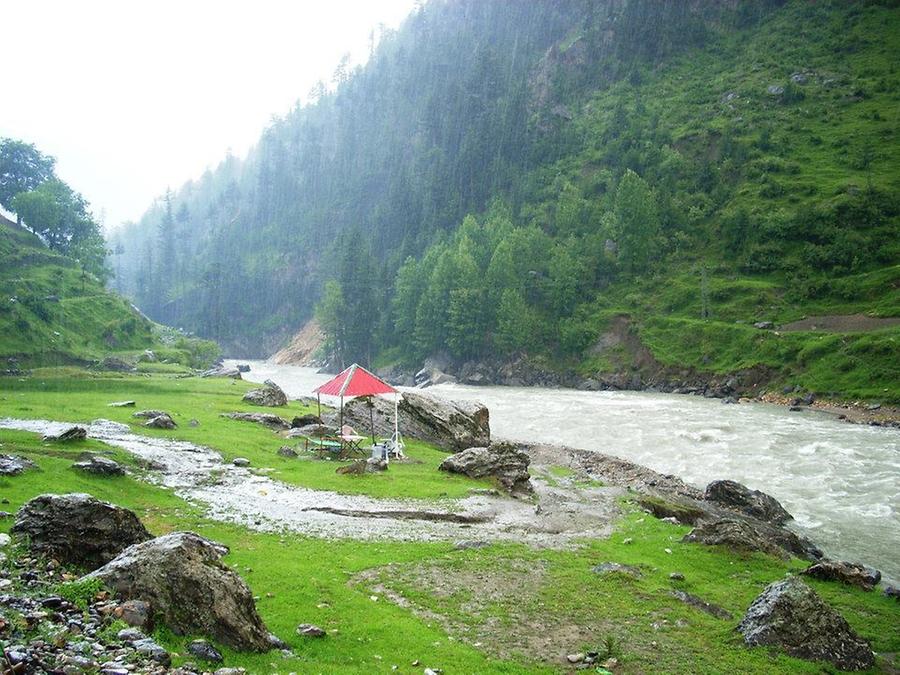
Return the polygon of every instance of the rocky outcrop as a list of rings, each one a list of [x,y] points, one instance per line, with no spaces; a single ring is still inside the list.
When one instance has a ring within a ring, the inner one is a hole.
[[[192,532],[176,532],[129,547],[114,559],[86,577],[99,579],[119,596],[128,599],[139,599],[149,602],[157,616],[176,634],[202,634],[240,650],[266,651],[270,648],[269,633],[257,612],[251,591],[240,577],[220,561],[227,549]]]
[[[865,590],[870,591],[881,581],[881,572],[861,564],[842,561],[824,560],[814,564],[800,573],[820,580],[833,581],[838,581],[845,584],[859,587]]]
[[[729,480],[717,480],[708,484],[705,491],[704,499],[729,509],[738,511],[763,521],[780,525],[793,518],[776,499],[767,494],[757,490],[752,490],[737,482]]]
[[[100,370],[118,372],[132,372],[136,369],[132,364],[124,361],[116,357],[108,356],[98,363],[96,367]]]
[[[701,520],[697,526],[682,539],[686,542],[699,543],[710,545],[721,545],[735,550],[750,551],[759,551],[787,560],[792,555],[807,559],[819,559],[822,554],[814,545],[790,531],[779,527],[770,526],[760,521],[752,521],[739,518],[711,518],[707,520]]]
[[[73,464],[73,468],[88,473],[96,475],[113,476],[125,474],[125,469],[118,463],[113,460],[104,457],[96,456],[91,456],[88,460],[77,462]]]
[[[231,413],[222,413],[221,416],[231,419],[261,424],[271,429],[280,430],[290,429],[290,424],[286,420],[276,415],[268,413],[255,413],[233,412]]]
[[[827,662],[842,670],[861,670],[869,668],[874,664],[874,655],[868,643],[854,632],[845,619],[823,601],[812,589],[796,578],[789,578],[771,584],[754,600],[737,628],[748,646],[769,646],[776,647],[797,658]]]
[[[499,443],[484,447],[468,448],[450,456],[441,463],[440,470],[467,475],[472,478],[493,478],[504,488],[512,493],[530,493],[532,489],[528,469],[530,458],[527,452],[511,444],[505,443]]]
[[[76,493],[60,495],[47,494],[36,497],[23,505],[16,515],[16,519],[11,532],[28,537],[29,545],[34,552],[53,557],[64,563],[68,563],[94,569],[110,561],[128,546],[145,541],[151,536],[134,513],[121,507],[98,500],[89,495]]]
[[[243,400],[254,405],[269,407],[277,407],[286,406],[288,402],[286,394],[277,384],[270,380],[266,380],[263,388],[251,390],[243,396]]]
[[[78,426],[74,426],[56,435],[47,434],[42,437],[43,442],[68,442],[85,440],[87,437],[87,431],[84,427]]]
[[[303,366],[319,366],[323,364],[323,359],[317,356],[325,342],[325,336],[317,320],[311,319],[292,339],[288,346],[275,353],[270,359],[273,363]]]
[[[450,401],[428,394],[405,392],[399,406],[400,429],[405,436],[426,441],[448,451],[454,452],[471,447],[486,447],[490,442],[489,412],[485,406],[476,402]],[[388,436],[394,431],[394,402],[386,397],[355,398],[344,406],[344,423],[361,430],[370,428],[370,414],[369,401],[377,435]],[[335,414],[327,421],[335,423],[339,415]]]
[[[29,460],[15,455],[0,455],[0,476],[11,476],[20,474],[26,470],[36,468],[35,464]]]

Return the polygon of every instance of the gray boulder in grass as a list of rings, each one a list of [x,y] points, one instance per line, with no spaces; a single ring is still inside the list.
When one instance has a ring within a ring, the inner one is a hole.
[[[49,494],[39,495],[22,506],[17,513],[11,532],[21,536],[27,536],[31,550],[42,555],[51,556],[67,564],[74,564],[92,570],[110,561],[130,545],[150,539],[151,535],[132,511],[97,499],[87,494],[73,493],[60,495]]]
[[[251,390],[243,396],[243,400],[247,402],[255,405],[271,407],[279,407],[288,405],[288,398],[284,392],[277,384],[270,380],[265,380],[265,388]]]
[[[855,633],[844,618],[822,600],[811,588],[794,576],[771,584],[754,600],[737,628],[748,646],[774,646],[794,657],[814,661],[825,661],[842,670],[863,670],[874,666],[874,654],[868,642]]]
[[[496,443],[486,447],[478,447],[468,448],[447,457],[439,466],[440,470],[463,474],[472,478],[494,478],[507,490],[512,493],[530,493],[532,489],[529,471],[530,458],[527,452],[510,443]]]
[[[268,651],[271,647],[270,634],[257,612],[251,591],[240,576],[220,561],[228,548],[190,532],[175,532],[129,547],[114,559],[84,578],[96,578],[122,598],[143,600],[150,603],[155,615],[177,635],[203,635],[239,650]]]

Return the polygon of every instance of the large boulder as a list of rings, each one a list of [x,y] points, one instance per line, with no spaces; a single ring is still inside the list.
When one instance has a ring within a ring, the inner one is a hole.
[[[237,379],[242,379],[240,371],[236,367],[226,366],[219,364],[210,369],[202,372],[200,376],[205,378],[210,377],[219,377]]]
[[[92,570],[108,562],[130,545],[148,540],[151,536],[134,513],[126,509],[97,499],[87,494],[74,493],[61,495],[46,494],[35,497],[20,508],[11,531],[16,534],[27,536],[32,551],[55,558],[64,563],[79,565]]]
[[[792,577],[769,585],[753,602],[738,626],[747,646],[774,646],[797,658],[827,662],[842,670],[864,670],[874,665],[874,655],[868,643],[853,631],[844,618],[828,605],[809,587],[798,579]]]
[[[838,581],[848,585],[857,586],[870,592],[881,579],[881,571],[860,564],[842,561],[822,560],[805,569],[802,574],[815,578],[828,581]]]
[[[530,458],[527,452],[511,444],[498,442],[487,447],[476,447],[463,450],[446,458],[441,464],[439,468],[444,471],[463,474],[473,478],[491,477],[495,479],[507,490],[513,493],[532,492],[528,469]]]
[[[482,403],[446,400],[429,394],[405,392],[399,404],[399,427],[404,436],[423,440],[449,451],[454,452],[472,447],[484,447],[490,444],[489,411]],[[385,397],[356,398],[344,405],[344,422],[360,430],[370,430],[370,404],[377,435],[390,436],[394,428],[394,401]],[[337,415],[329,422],[337,421]]]
[[[822,554],[814,545],[790,531],[783,528],[771,526],[759,521],[753,522],[739,518],[713,518],[700,521],[682,540],[686,542],[725,546],[732,549],[746,551],[760,551],[786,560],[792,555],[807,559],[819,559]]]
[[[255,405],[270,407],[275,407],[286,406],[288,402],[287,396],[281,388],[271,380],[265,380],[265,388],[256,389],[249,391],[243,396],[243,400]]]
[[[769,523],[782,524],[793,518],[776,499],[767,494],[757,490],[752,490],[737,482],[729,480],[717,480],[708,484],[705,491],[704,499],[730,509],[738,511]]]
[[[149,602],[155,613],[174,633],[181,635],[201,634],[240,650],[266,651],[270,649],[269,632],[257,612],[251,591],[240,576],[219,561],[228,549],[191,532],[176,532],[129,547],[117,557],[85,578],[97,578],[123,599],[139,599]]]

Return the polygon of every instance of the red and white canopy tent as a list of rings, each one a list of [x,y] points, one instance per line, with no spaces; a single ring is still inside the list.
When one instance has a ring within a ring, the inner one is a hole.
[[[314,389],[320,406],[320,395],[327,395],[340,397],[340,426],[343,427],[343,401],[345,397],[349,398],[394,393],[395,417],[394,431],[395,437],[399,437],[398,420],[399,391],[394,388],[358,364],[354,363],[331,380]],[[372,436],[374,444],[374,420],[372,416],[372,411],[370,407],[370,419],[372,426]]]

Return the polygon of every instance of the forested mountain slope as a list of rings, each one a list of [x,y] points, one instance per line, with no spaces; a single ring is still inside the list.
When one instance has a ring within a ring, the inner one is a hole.
[[[825,391],[874,397],[900,382],[897,328],[850,334],[777,334],[752,328],[754,321],[785,323],[810,314],[900,315],[898,221],[900,76],[892,59],[900,47],[900,11],[895,3],[660,3],[643,1],[495,3],[430,1],[378,45],[364,69],[335,73],[336,90],[274,122],[246,161],[228,157],[217,170],[157,202],[139,223],[118,233],[120,285],[152,316],[218,339],[235,352],[258,355],[272,351],[320,305],[319,316],[340,359],[414,361],[443,350],[459,363],[529,355],[532,360],[589,374],[641,369],[626,349],[604,349],[597,339],[623,318],[658,364],[718,374],[757,367]]]

